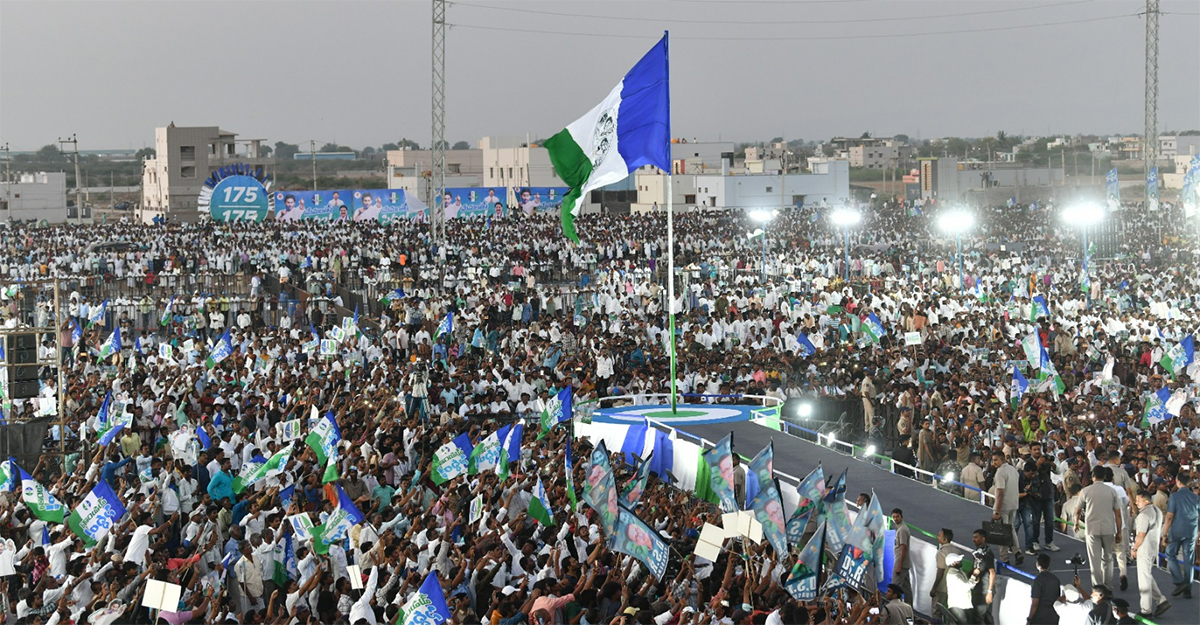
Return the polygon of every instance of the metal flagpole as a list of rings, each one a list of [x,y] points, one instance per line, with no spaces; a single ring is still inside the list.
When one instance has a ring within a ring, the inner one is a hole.
[[[668,273],[668,302],[670,350],[669,359],[671,398],[671,409],[674,414],[677,408],[677,381],[676,370],[677,360],[676,356],[675,315],[674,307],[675,299],[674,250],[673,227],[673,195],[672,174],[668,171],[667,178],[667,213]],[[673,169],[673,160],[671,165]]]

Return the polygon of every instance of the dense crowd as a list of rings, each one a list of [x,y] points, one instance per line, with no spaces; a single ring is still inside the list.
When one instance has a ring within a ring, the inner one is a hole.
[[[69,512],[106,484],[128,511],[94,546],[68,524],[43,520],[14,491],[3,505],[0,606],[22,623],[149,622],[148,610],[138,608],[148,580],[182,585],[178,608],[154,615],[169,622],[392,623],[435,570],[455,623],[904,623],[916,592],[938,592],[945,608],[990,606],[986,558],[963,578],[939,575],[939,589],[911,588],[902,556],[887,594],[841,590],[837,600],[797,601],[785,590],[796,559],[764,545],[730,543],[716,562],[686,556],[715,507],[655,476],[636,511],[673,546],[668,576],[656,580],[640,560],[613,551],[593,509],[570,507],[569,487],[585,483],[589,463],[576,460],[573,480],[566,480],[564,448],[586,460],[592,445],[566,428],[527,427],[509,466],[435,481],[435,453],[464,433],[476,444],[504,425],[537,421],[561,389],[571,387],[576,407],[603,399],[656,404],[670,387],[668,310],[676,310],[677,388],[684,394],[789,398],[835,396],[863,402],[861,434],[911,467],[956,477],[959,493],[989,492],[996,518],[1014,526],[1016,547],[998,554],[1011,562],[1057,548],[1055,535],[1111,536],[1089,541],[1092,589],[1125,588],[1130,552],[1183,558],[1170,571],[1190,597],[1196,538],[1195,496],[1189,476],[1200,431],[1197,363],[1162,364],[1197,329],[1200,281],[1192,223],[1170,206],[1152,214],[1130,207],[1108,217],[1123,224],[1115,245],[1088,254],[1052,206],[982,208],[963,245],[961,280],[953,240],[937,229],[938,204],[866,206],[847,247],[824,206],[785,211],[766,225],[766,243],[745,236],[757,226],[742,212],[698,211],[676,217],[677,298],[667,301],[665,216],[584,215],[575,222],[585,245],[571,246],[552,217],[451,223],[445,240],[434,240],[424,226],[308,223],[150,227],[126,224],[5,230],[0,258],[6,326],[57,327],[64,365],[64,396],[66,470],[50,455],[28,472]],[[52,407],[60,389],[48,366],[40,398],[6,402],[5,418],[24,421]],[[41,278],[63,279],[64,318],[55,319],[48,291],[19,286]],[[1093,485],[1118,494],[1114,529],[1103,525]],[[327,542],[309,526],[333,527],[351,506],[363,517]],[[205,275],[241,276],[241,292],[205,292]],[[331,448],[306,443],[328,414],[339,434]],[[528,512],[540,485],[558,523],[546,525]],[[1160,509],[1155,544],[1143,546],[1142,517]],[[1166,600],[1147,590],[1132,611],[1161,612]],[[1102,591],[1086,608],[1113,617]],[[632,468],[614,459],[618,484],[631,480]],[[111,301],[97,282],[125,287]],[[468,522],[479,496],[484,519]],[[44,335],[43,352],[54,355],[54,336]],[[949,585],[971,596],[951,603]],[[1163,388],[1172,401],[1153,405]]]

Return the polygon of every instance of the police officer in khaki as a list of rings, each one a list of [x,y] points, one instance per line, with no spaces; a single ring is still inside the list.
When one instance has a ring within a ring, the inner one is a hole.
[[[1163,513],[1155,506],[1151,505],[1151,495],[1148,491],[1139,490],[1135,499],[1139,512],[1134,522],[1136,534],[1136,538],[1131,551],[1131,557],[1135,558],[1140,602],[1140,616],[1147,618],[1158,617],[1167,611],[1172,605],[1160,591],[1153,577],[1153,572],[1163,525]]]

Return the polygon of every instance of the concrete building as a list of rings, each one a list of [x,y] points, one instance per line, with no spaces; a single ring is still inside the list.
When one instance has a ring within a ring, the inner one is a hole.
[[[430,179],[432,160],[432,151],[404,149],[386,151],[387,169],[387,186],[391,189],[403,189],[421,199],[427,206],[431,206],[435,200]],[[477,148],[462,150],[449,150],[445,151],[446,159],[445,187],[449,188],[464,187],[478,187],[483,183],[482,150]]]
[[[858,145],[851,146],[848,150],[848,158],[851,167],[859,167],[869,169],[883,169],[891,167],[895,167],[907,162],[912,157],[912,148],[893,139],[879,139],[866,141]]]
[[[66,185],[66,174],[62,172],[39,172],[21,174],[18,179],[11,182],[0,182],[0,218],[9,221],[46,221],[50,223],[64,223],[68,217]]]
[[[923,158],[919,160],[919,181],[921,198],[936,198],[943,201],[963,201],[969,194],[993,190],[1014,190],[1020,188],[1061,186],[1066,179],[1062,168],[1031,168],[979,161],[963,161],[951,157],[947,158]]]
[[[514,187],[529,186],[545,187],[550,186],[565,186],[564,182],[559,178],[550,161],[548,149],[535,144],[531,146],[526,138],[485,136],[478,142],[482,155],[482,187],[504,188],[509,190],[509,204],[515,202]]]
[[[1164,160],[1168,161],[1178,156],[1182,155],[1190,157],[1191,155],[1200,154],[1200,135],[1194,135],[1176,136],[1159,136],[1159,152],[1160,160]]]
[[[755,174],[679,174],[671,177],[673,200],[676,209],[683,210],[698,208],[788,208],[817,204],[832,205],[850,200],[849,181],[849,161],[842,159],[809,159],[811,173],[779,175]],[[637,200],[631,207],[632,212],[660,211],[666,204],[666,191],[667,177],[656,169],[636,171]]]
[[[225,166],[239,163],[257,167],[265,167],[274,163],[274,158],[258,156],[263,139],[239,140],[236,134],[216,127],[178,127],[173,124],[156,128],[155,157],[143,160],[142,201],[138,218],[147,223],[157,216],[165,216],[175,221],[191,222],[199,220],[197,201],[204,182],[213,171]]]

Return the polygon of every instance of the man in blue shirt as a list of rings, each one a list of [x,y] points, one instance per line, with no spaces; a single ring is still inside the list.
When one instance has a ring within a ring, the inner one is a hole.
[[[112,488],[117,489],[114,479],[117,472],[134,459],[132,457],[128,457],[120,461],[110,462],[104,465],[101,471],[101,476],[104,482],[108,484]]]
[[[231,461],[227,458],[223,458],[220,466],[220,470],[210,478],[207,491],[214,502],[218,502],[223,498],[227,498],[232,502],[235,498],[232,488],[232,477],[230,476],[231,466]]]
[[[1191,585],[1193,580],[1194,549],[1198,531],[1198,516],[1200,516],[1200,498],[1190,489],[1191,473],[1181,471],[1177,477],[1177,489],[1169,498],[1162,540],[1164,551],[1169,557],[1169,570],[1176,586],[1171,596],[1182,596],[1188,599],[1192,597]],[[1182,555],[1182,565],[1179,559]]]

